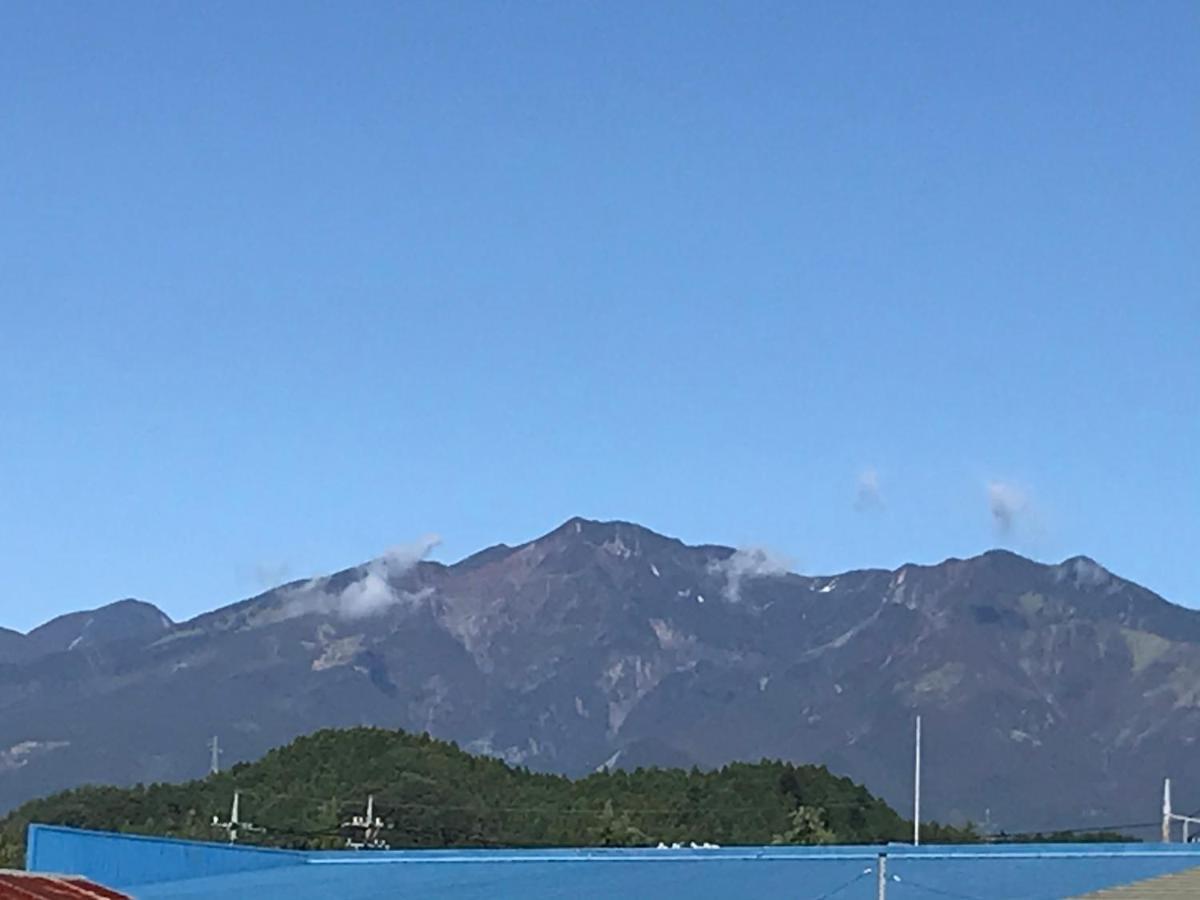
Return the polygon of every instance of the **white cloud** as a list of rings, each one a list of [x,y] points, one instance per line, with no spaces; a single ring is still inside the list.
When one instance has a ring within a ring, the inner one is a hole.
[[[726,583],[722,593],[728,601],[734,603],[740,602],[742,583],[745,579],[778,576],[790,572],[791,562],[787,558],[761,547],[738,548],[728,558],[710,563],[708,568],[710,572],[724,575]]]
[[[1000,535],[1007,535],[1012,532],[1020,520],[1028,511],[1030,503],[1027,493],[1019,487],[1009,482],[994,480],[987,484],[988,503],[994,526]]]
[[[328,590],[328,579],[314,579],[295,589],[283,608],[283,619],[316,613],[340,616],[349,620],[372,616],[398,605],[414,605],[432,594],[432,588],[427,588],[414,592],[396,590],[391,583],[424,559],[441,541],[437,535],[427,535],[416,542],[395,546],[365,566],[362,576],[336,593]]]
[[[253,566],[252,577],[256,586],[262,589],[268,589],[285,583],[288,579],[290,572],[290,565],[285,561],[260,561]]]
[[[1094,561],[1085,557],[1075,557],[1060,564],[1055,570],[1055,577],[1056,581],[1072,580],[1077,587],[1097,587],[1108,583],[1114,577],[1105,568]]]
[[[876,469],[872,467],[868,467],[860,472],[857,478],[856,492],[854,504],[855,509],[862,511],[881,508],[884,504],[880,483],[879,475]]]

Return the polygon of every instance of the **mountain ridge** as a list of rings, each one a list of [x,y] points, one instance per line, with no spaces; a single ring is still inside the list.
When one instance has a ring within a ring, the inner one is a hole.
[[[250,758],[315,728],[368,724],[422,731],[536,770],[578,775],[602,766],[661,762],[708,767],[766,756],[824,764],[864,782],[892,803],[906,802],[912,716],[925,716],[930,766],[926,790],[930,813],[951,821],[990,818],[1016,831],[1128,820],[1129,808],[1152,810],[1158,778],[1183,768],[1200,728],[1200,633],[1200,614],[1178,606],[1078,555],[1047,565],[1000,548],[964,559],[816,576],[796,573],[765,550],[685,543],[634,523],[573,518],[523,545],[497,544],[450,564],[426,561],[405,547],[327,576],[299,580],[132,639],[0,664],[0,807],[82,781],[129,782],[192,777],[207,763],[206,740],[218,733],[230,760]]]
[[[685,547],[729,555],[737,552],[738,548],[730,545],[708,543],[692,545],[685,544],[681,539],[661,534],[645,526],[626,520],[605,520],[574,516],[549,531],[524,543],[513,545],[501,542],[471,553],[453,562],[421,560],[422,564],[448,569],[471,568],[521,550],[563,533],[576,523],[589,528],[620,527],[636,530]],[[370,565],[376,557],[340,569],[328,575],[294,579],[266,589],[248,597],[199,613],[184,619],[174,620],[163,610],[151,602],[131,597],[111,601],[94,608],[61,613],[31,628],[26,632],[0,625],[0,642],[13,636],[28,637],[62,619],[101,612],[126,604],[141,604],[168,618],[173,626],[184,626],[195,621],[248,604],[252,604],[283,590],[296,588],[316,579],[348,577]],[[1114,578],[1152,593],[1151,589],[1115,575],[1089,556],[1079,553],[1056,563],[1039,560],[997,545],[967,557],[949,556],[934,562],[907,561],[893,568],[872,566],[837,572],[807,574],[792,569],[786,573],[816,580],[870,573],[896,574],[907,568],[934,569],[957,563],[971,563],[993,557],[1009,557],[1037,566],[1060,569],[1076,562],[1096,567]],[[1187,610],[1192,609],[1162,598],[1166,602]]]

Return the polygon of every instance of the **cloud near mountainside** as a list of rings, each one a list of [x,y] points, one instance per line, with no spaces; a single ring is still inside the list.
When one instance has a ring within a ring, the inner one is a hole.
[[[255,585],[260,588],[267,589],[277,586],[287,581],[291,572],[291,566],[286,561],[258,561],[252,568],[250,574]]]
[[[792,564],[790,560],[762,547],[749,547],[738,549],[726,559],[712,562],[708,565],[709,572],[724,575],[726,582],[723,592],[725,599],[732,603],[741,602],[741,590],[743,581],[752,578],[777,576],[787,574],[791,569]]]
[[[379,614],[396,605],[412,605],[430,595],[431,588],[416,592],[396,591],[390,582],[404,574],[430,553],[442,540],[436,535],[427,535],[417,541],[393,547],[365,566],[363,575],[340,591],[332,592],[326,589],[327,579],[315,579],[295,589],[283,608],[284,619],[316,613],[337,615],[351,620]]]
[[[1012,483],[994,480],[987,484],[988,504],[993,523],[998,533],[1002,535],[1009,535],[1029,508],[1029,499],[1026,492]]]

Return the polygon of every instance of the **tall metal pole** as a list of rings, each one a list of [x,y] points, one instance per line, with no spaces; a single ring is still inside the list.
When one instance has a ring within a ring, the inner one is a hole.
[[[920,845],[920,808],[921,786],[921,715],[916,716],[915,737],[914,786],[913,829],[913,846]]]
[[[877,900],[886,900],[886,892],[887,878],[886,873],[887,853],[880,853],[877,860]]]
[[[1170,778],[1164,779],[1162,814],[1162,829],[1161,838],[1163,843],[1170,843],[1170,824],[1172,816],[1171,794],[1170,787]]]
[[[211,757],[210,766],[210,774],[217,774],[220,770],[220,763],[219,759],[220,755],[219,741],[217,736],[213,736],[210,742]]]
[[[266,829],[253,823],[241,821],[239,816],[240,806],[240,791],[234,790],[229,821],[221,821],[218,815],[213,815],[212,826],[226,831],[230,843],[236,843],[242,832],[262,832]]]

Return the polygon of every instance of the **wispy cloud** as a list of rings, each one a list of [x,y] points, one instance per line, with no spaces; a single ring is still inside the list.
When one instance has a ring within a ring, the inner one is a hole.
[[[285,561],[261,561],[254,564],[250,574],[256,587],[267,589],[283,584],[287,581],[291,572],[291,566]]]
[[[1006,536],[1012,533],[1022,519],[1028,512],[1030,505],[1029,495],[1026,491],[1010,482],[994,480],[987,483],[987,493],[989,508],[994,527],[999,535]]]
[[[856,510],[863,511],[882,508],[884,504],[879,475],[876,469],[870,466],[858,473],[854,506]]]
[[[376,615],[398,605],[414,605],[430,595],[433,589],[426,588],[416,592],[397,590],[392,583],[426,557],[441,541],[437,535],[429,535],[409,544],[397,545],[366,565],[360,577],[339,591],[329,591],[327,578],[315,579],[295,588],[282,609],[283,619],[317,613],[355,619]]]
[[[738,549],[727,558],[710,563],[708,568],[711,573],[724,575],[725,581],[723,595],[730,603],[740,603],[742,584],[746,579],[777,576],[785,574],[791,570],[791,561],[783,556],[761,547],[748,547]]]

